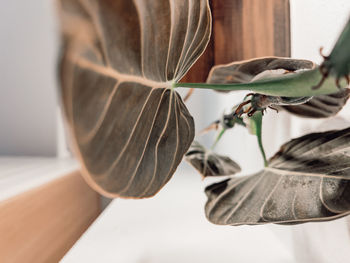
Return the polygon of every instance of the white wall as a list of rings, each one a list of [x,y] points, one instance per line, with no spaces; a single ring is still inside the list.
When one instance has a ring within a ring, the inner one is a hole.
[[[292,56],[296,58],[303,58],[312,60],[318,63],[322,63],[322,59],[317,50],[323,45],[325,56],[329,53],[333,46],[350,15],[350,0],[291,0],[292,50]],[[329,222],[305,224],[292,227],[292,238],[294,242],[294,254],[298,263],[336,263],[349,262],[350,254],[350,231],[349,227],[350,218],[346,217],[341,219]],[[348,101],[348,105],[337,115],[337,119],[323,120],[314,120],[304,119],[293,117],[291,124],[292,129],[291,132],[292,137],[296,137],[302,134],[313,132],[321,129],[325,130],[345,128],[350,124],[350,104]],[[281,236],[287,231],[280,232]]]
[[[44,0],[0,0],[0,120],[0,155],[36,155],[51,156],[56,154],[56,118],[57,114],[55,61],[57,52],[57,41],[53,6],[52,1]]]
[[[319,53],[319,48],[324,46],[324,54],[328,55],[347,21],[350,17],[350,0],[291,0],[291,17],[292,57],[297,58],[309,59],[319,64],[322,62],[322,58]],[[313,130],[325,120],[318,120],[310,121],[310,120],[293,117],[292,120],[292,129],[291,133],[293,137],[296,137]],[[337,116],[346,119],[350,121],[350,102]]]

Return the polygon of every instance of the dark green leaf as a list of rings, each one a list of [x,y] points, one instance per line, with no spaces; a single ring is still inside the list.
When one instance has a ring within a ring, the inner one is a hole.
[[[294,224],[316,221],[328,221],[350,214],[350,128],[342,130],[310,134],[293,140],[282,146],[280,150],[269,162],[269,166],[262,171],[253,175],[233,178],[207,187],[206,192],[208,199],[206,206],[206,216],[212,223],[224,225],[261,224],[271,223]]]
[[[194,134],[193,120],[178,93],[174,91],[172,84],[180,80],[205,49],[210,37],[211,25],[211,16],[208,0],[185,0],[181,1],[153,0],[120,1],[108,0],[81,1],[77,0],[61,0],[61,13],[63,46],[60,68],[62,99],[76,155],[81,162],[83,174],[91,186],[99,192],[108,196],[141,198],[153,196],[164,186],[171,177],[193,140]]]
[[[338,92],[340,88],[344,88],[348,86],[350,80],[342,79],[338,79],[332,75],[326,78],[320,67],[316,67],[309,61],[284,58],[267,57],[233,63],[225,65],[221,65],[213,67],[207,80],[207,84],[201,87],[199,84],[192,84],[182,85],[185,87],[195,87],[209,89],[214,89],[218,91],[230,91],[247,90],[266,95],[284,97],[310,97],[318,95],[332,94]],[[305,70],[297,70],[299,69],[307,69]]]
[[[219,176],[232,175],[237,173],[241,171],[240,166],[227,156],[223,156],[215,153],[199,144],[198,142],[194,141],[185,156],[187,161],[196,169],[198,170],[200,174],[204,177],[213,176]]]
[[[310,61],[306,60],[302,60],[286,58],[276,57],[264,57],[260,58],[235,62],[228,64],[224,65],[220,65],[213,67],[208,76],[207,83],[223,84],[238,83],[248,83],[254,81],[259,74],[264,74],[258,79],[269,77],[274,77],[286,74],[289,74],[298,70],[305,69],[311,69],[315,67],[314,63]]]
[[[287,75],[299,70],[313,69],[315,66],[311,61],[305,60],[300,60],[284,58],[268,57],[237,62],[225,65],[222,65],[214,67],[209,75],[207,82],[210,83],[247,83],[266,78],[275,78],[282,75]],[[300,98],[277,97],[282,99],[278,100],[278,103],[273,104],[274,106],[288,104],[286,106],[280,106],[279,109],[284,109],[301,117],[322,118],[333,116],[341,110],[349,97],[348,89],[347,89],[328,95],[319,95],[314,97],[308,101],[307,97],[302,97],[301,100],[300,105],[294,106],[289,106],[289,104],[295,104],[295,100]],[[307,102],[303,104],[304,100],[305,98]]]
[[[345,89],[336,93],[328,95],[321,95],[315,96],[307,102],[303,104],[295,106],[282,106],[282,108],[289,112],[299,116],[299,117],[318,118],[325,118],[333,116],[337,114],[343,107],[346,103],[349,98],[350,94],[350,89]]]

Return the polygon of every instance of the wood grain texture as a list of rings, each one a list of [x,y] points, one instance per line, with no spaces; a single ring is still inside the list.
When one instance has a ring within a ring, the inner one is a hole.
[[[99,195],[90,188],[84,181],[79,172],[74,172],[57,180],[7,200],[0,203],[0,262],[5,263],[58,262],[100,213],[100,208]]]
[[[210,2],[213,19],[213,27],[211,39],[205,52],[185,76],[181,82],[205,82],[210,70],[214,65],[230,63],[236,61],[258,57],[267,56],[280,56],[289,57],[291,53],[290,42],[290,17],[289,0],[268,0],[264,1],[254,0],[216,0]]]
[[[289,0],[268,0],[264,1],[256,0],[219,0],[213,2],[213,33],[215,50],[214,55],[215,64],[223,64],[241,60],[264,56],[290,56],[290,25]]]

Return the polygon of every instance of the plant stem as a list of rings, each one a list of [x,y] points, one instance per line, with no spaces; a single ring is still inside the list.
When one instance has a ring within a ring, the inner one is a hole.
[[[268,160],[267,162],[265,151],[263,146],[262,137],[262,124],[263,116],[261,112],[257,112],[251,117],[250,118],[250,122],[252,130],[252,132],[256,135],[258,143],[259,148],[264,161],[264,166],[267,167],[268,165]]]
[[[257,136],[258,144],[259,148],[263,158],[264,162],[264,166],[266,167],[268,166],[268,162],[266,158],[266,156],[263,145],[262,140],[262,136],[260,135],[261,136]]]
[[[350,17],[343,31],[337,41],[330,55],[325,59],[324,64],[331,74],[339,78],[346,76],[350,73]]]
[[[221,138],[225,132],[227,130],[223,129],[222,129],[215,140],[215,141],[211,147],[211,150],[215,150],[214,149]]]
[[[278,78],[264,79],[258,81],[246,83],[220,84],[194,83],[173,83],[174,87],[207,89],[227,91],[249,90],[255,92],[267,95],[276,96],[297,97],[321,95],[330,94],[338,92],[339,90],[336,84],[336,79],[331,76],[326,79],[321,87],[317,89],[311,89],[319,83],[322,78],[322,75],[318,67],[315,69],[292,74],[288,74]],[[344,89],[347,85],[346,80],[342,79],[339,84]]]

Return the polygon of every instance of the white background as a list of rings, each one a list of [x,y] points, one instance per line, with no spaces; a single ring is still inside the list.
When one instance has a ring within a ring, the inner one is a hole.
[[[57,147],[57,103],[56,80],[56,60],[58,43],[55,25],[53,1],[44,0],[0,0],[0,120],[0,155],[40,155],[51,156],[56,155]]]

